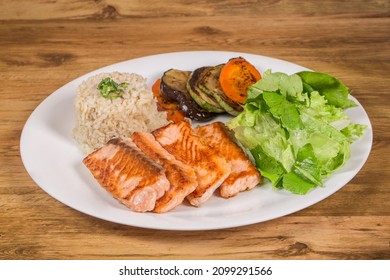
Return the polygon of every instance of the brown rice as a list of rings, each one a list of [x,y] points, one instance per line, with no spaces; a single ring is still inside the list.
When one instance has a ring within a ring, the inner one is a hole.
[[[166,113],[157,111],[157,107],[151,91],[147,86],[145,78],[135,73],[125,73],[113,72],[98,74],[87,79],[78,87],[78,91],[74,102],[76,118],[73,134],[74,139],[80,144],[81,150],[85,153],[89,153],[105,144],[109,140],[113,138],[118,137],[125,141],[128,140],[132,133],[136,131],[145,131],[149,132],[167,124]],[[97,88],[98,84],[106,77],[113,79],[117,83],[127,83],[128,85],[119,98],[105,98],[101,96],[100,92]]]

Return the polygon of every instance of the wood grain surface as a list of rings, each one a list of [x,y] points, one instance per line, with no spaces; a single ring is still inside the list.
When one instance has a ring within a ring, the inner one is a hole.
[[[390,167],[389,163],[390,127],[390,78],[390,1],[341,1],[255,0],[229,1],[167,1],[41,0],[0,1],[0,164],[0,259],[390,259]],[[367,111],[373,126],[374,142],[368,161],[354,179],[332,196],[306,209],[284,217],[266,222],[230,229],[196,232],[151,230],[120,225],[90,217],[66,206],[45,193],[31,178],[25,169],[20,158],[19,143],[22,129],[31,112],[56,89],[79,76],[106,65],[147,55],[188,50],[221,50],[245,52],[284,59],[318,71],[330,73],[343,81]]]

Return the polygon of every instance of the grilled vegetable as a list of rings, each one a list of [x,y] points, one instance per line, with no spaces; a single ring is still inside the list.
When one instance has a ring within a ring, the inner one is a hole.
[[[169,100],[164,96],[162,94],[160,89],[161,83],[161,79],[157,79],[153,85],[152,87],[152,91],[155,98],[157,102],[157,110],[160,111],[166,111],[167,113],[167,119],[172,121],[175,122],[182,121],[184,118],[184,113],[178,109],[178,103],[175,101]]]
[[[163,96],[168,100],[172,101],[176,101],[178,107],[188,118],[199,121],[207,121],[212,119],[215,115],[209,112],[198,105],[193,99],[188,91],[186,87],[191,72],[187,71],[183,71],[175,69],[170,69],[163,73],[161,80],[161,84],[160,89]]]
[[[222,89],[226,96],[232,100],[238,103],[243,104],[247,97],[247,91],[248,87],[256,82],[261,79],[261,75],[257,69],[251,64],[242,57],[237,57],[229,60],[223,67],[220,74],[219,81]]]
[[[221,64],[214,67],[208,67],[204,74],[199,82],[199,88],[208,94],[213,96],[224,110],[228,113],[235,116],[239,114],[243,109],[241,105],[228,98],[223,92],[219,82],[219,78],[221,70],[224,65],[225,64]]]
[[[187,89],[192,97],[199,106],[205,109],[210,112],[221,113],[225,111],[222,107],[213,96],[206,93],[199,88],[199,83],[205,74],[211,67],[200,67],[193,71],[190,76],[187,82]]]

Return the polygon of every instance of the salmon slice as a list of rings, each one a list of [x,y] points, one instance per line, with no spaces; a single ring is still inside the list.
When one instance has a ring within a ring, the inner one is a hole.
[[[222,197],[227,198],[237,195],[240,192],[254,188],[261,180],[260,174],[256,168],[248,158],[244,152],[231,138],[225,125],[220,122],[215,122],[213,123],[195,128],[195,132],[201,137],[204,143],[206,143],[213,148],[218,151],[218,154],[223,155],[227,161],[231,166],[231,173],[221,185],[220,188],[220,193]]]
[[[168,125],[152,132],[158,142],[170,153],[178,160],[192,167],[195,171],[198,183],[197,188],[186,197],[192,205],[199,206],[211,197],[214,192],[230,174],[230,166],[223,157],[219,156],[213,149],[208,146],[203,144],[199,136],[196,135],[187,121],[180,121],[180,122],[168,124]]]
[[[139,132],[135,132],[131,137],[133,141],[141,151],[164,168],[166,176],[170,183],[170,188],[161,198],[156,201],[156,205],[153,211],[157,213],[163,213],[171,210],[183,202],[186,196],[193,192],[197,188],[198,184],[194,169],[180,161],[179,161],[159,144],[151,133]]]
[[[83,163],[91,172],[94,177],[99,183],[103,187],[117,199],[136,212],[144,212],[154,210],[157,199],[160,199],[169,188],[170,184],[165,175],[165,170],[146,156],[130,141],[125,143],[117,139],[113,139],[101,148],[93,152],[83,159]]]

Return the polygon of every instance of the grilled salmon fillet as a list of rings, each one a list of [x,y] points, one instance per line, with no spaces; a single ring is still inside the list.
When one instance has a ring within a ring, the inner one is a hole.
[[[244,152],[231,138],[225,125],[220,122],[215,122],[210,124],[198,127],[193,130],[200,136],[204,143],[206,143],[213,148],[218,151],[218,154],[223,155],[228,163],[229,162],[231,166],[231,173],[221,185],[220,188],[220,193],[222,197],[227,198],[234,196],[245,190],[250,190],[260,183],[261,178],[259,172],[247,157]]]
[[[169,124],[152,132],[156,140],[170,153],[178,160],[192,167],[195,171],[198,183],[197,188],[186,197],[192,205],[199,206],[211,197],[214,192],[230,174],[230,166],[223,157],[219,156],[213,149],[203,143],[199,136],[195,134],[189,122],[187,121],[181,121],[179,122]]]
[[[135,132],[131,137],[133,141],[141,151],[164,168],[166,176],[170,183],[170,187],[161,198],[156,201],[156,205],[153,211],[157,213],[163,213],[171,210],[183,202],[186,196],[193,192],[197,188],[198,184],[194,169],[180,161],[179,161],[159,144],[151,133],[141,132]]]
[[[98,182],[104,188],[116,198],[131,209],[137,212],[144,212],[154,210],[157,199],[160,199],[169,188],[170,184],[165,175],[165,170],[146,156],[130,141],[125,143],[117,139],[111,139],[107,144],[93,152],[83,159],[83,162]]]

